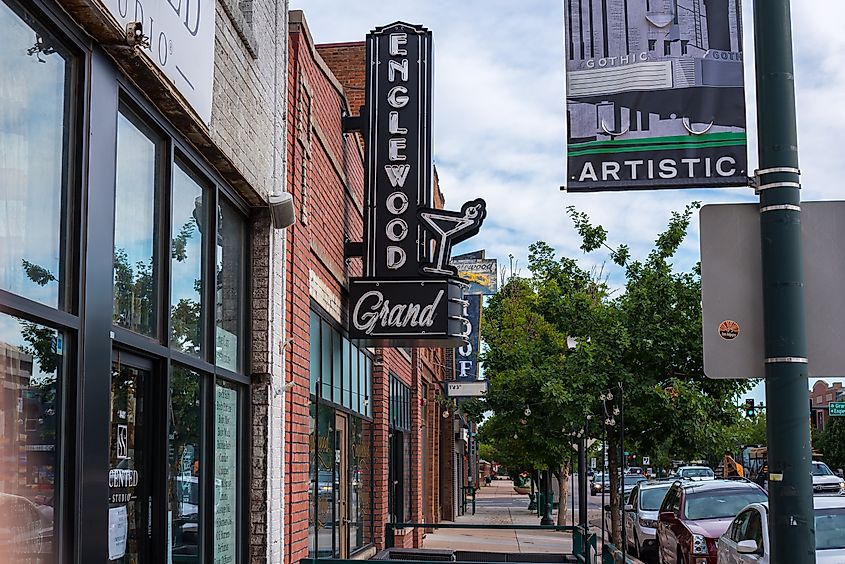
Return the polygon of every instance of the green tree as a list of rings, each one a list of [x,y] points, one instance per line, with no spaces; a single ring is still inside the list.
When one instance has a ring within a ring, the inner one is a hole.
[[[825,429],[819,436],[818,446],[823,454],[824,460],[833,470],[845,468],[845,417],[831,417]]]

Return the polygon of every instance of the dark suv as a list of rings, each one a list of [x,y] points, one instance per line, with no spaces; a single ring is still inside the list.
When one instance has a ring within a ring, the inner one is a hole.
[[[657,526],[658,556],[661,564],[716,564],[717,558],[716,541],[727,529],[734,517],[748,504],[767,501],[767,493],[756,484],[745,480],[715,480],[704,482],[675,482],[667,492],[661,504]]]

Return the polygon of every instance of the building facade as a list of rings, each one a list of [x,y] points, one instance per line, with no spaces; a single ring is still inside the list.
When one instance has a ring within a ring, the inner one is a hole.
[[[364,100],[364,43],[315,46],[302,11],[292,11],[289,18],[288,110],[288,190],[294,197],[298,223],[288,231],[288,247],[286,303],[290,345],[286,368],[292,387],[286,401],[286,512],[285,546],[289,548],[285,562],[293,563],[305,557],[366,558],[385,547],[385,525],[390,522],[436,522],[439,518],[438,504],[440,415],[437,408],[444,367],[443,349],[369,348],[349,338],[348,303],[350,278],[361,275],[361,259],[346,257],[346,243],[362,240],[365,175],[363,141],[358,133],[344,132],[343,117],[356,115]],[[395,535],[396,546],[420,546],[424,530],[410,528]]]
[[[828,405],[833,402],[842,401],[840,397],[845,391],[842,382],[835,382],[829,385],[825,381],[817,380],[809,392],[810,398],[811,418],[812,426],[822,432],[826,427],[830,418]]]
[[[278,562],[282,560],[283,428],[285,342],[284,307],[285,231],[271,227],[268,196],[285,189],[287,4],[285,0],[0,0],[0,378],[3,382],[0,398],[0,528],[14,537],[1,558],[31,562]]]

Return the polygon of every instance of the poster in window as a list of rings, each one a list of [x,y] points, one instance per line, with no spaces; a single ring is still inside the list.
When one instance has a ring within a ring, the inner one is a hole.
[[[216,386],[215,419],[215,479],[214,560],[215,564],[232,564],[236,563],[237,531],[237,424],[238,414],[237,391],[219,384]]]

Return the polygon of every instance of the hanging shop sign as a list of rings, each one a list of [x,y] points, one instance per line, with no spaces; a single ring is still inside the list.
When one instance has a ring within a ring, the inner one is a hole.
[[[692,9],[676,3],[640,3],[623,0],[607,0],[602,2],[570,3],[565,7],[567,67],[567,191],[593,191],[744,186],[748,185],[741,11],[740,0],[694,0]]]
[[[485,252],[482,250],[474,253],[470,253],[454,257],[450,264],[457,269],[459,277],[469,283],[469,287],[464,294],[476,294],[491,295],[496,293],[497,289],[497,259],[485,259]]]
[[[468,303],[466,319],[466,333],[468,341],[454,351],[454,373],[456,381],[474,381],[479,379],[479,352],[481,343],[480,332],[482,305],[482,296],[479,294],[465,295],[465,299]]]
[[[350,280],[350,335],[372,345],[391,346],[462,346],[468,339],[466,311],[468,304],[462,297],[467,284],[459,279],[457,269],[450,264],[452,245],[477,234],[486,215],[486,203],[480,199],[465,203],[459,212],[432,208],[431,170],[431,76],[432,40],[430,31],[423,27],[398,22],[375,30],[367,36],[366,104],[360,117],[347,123],[347,129],[360,129],[365,136],[367,174],[365,193],[364,242],[348,246],[347,256],[362,255],[364,277]]]
[[[167,77],[206,124],[210,123],[211,118],[214,64],[215,2],[211,0],[103,0],[106,8],[122,27],[134,22],[140,23],[142,32],[147,39],[141,49]]]

